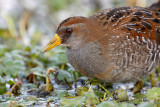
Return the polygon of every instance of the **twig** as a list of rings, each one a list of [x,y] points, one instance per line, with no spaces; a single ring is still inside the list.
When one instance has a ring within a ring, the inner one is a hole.
[[[55,88],[51,86],[51,81],[50,83],[49,75],[51,72],[55,72],[53,69],[49,68],[46,74],[46,91],[50,92],[52,88]]]
[[[64,78],[64,79],[66,83],[69,87],[71,90],[72,88],[72,87],[70,83],[68,82],[66,78]]]

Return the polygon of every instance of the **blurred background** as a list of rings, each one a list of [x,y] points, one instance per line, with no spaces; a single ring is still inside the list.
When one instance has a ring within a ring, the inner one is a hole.
[[[151,4],[157,0],[0,0],[0,44],[7,44],[7,42],[10,38],[11,47],[13,46],[13,42],[12,44],[11,41],[21,43],[25,45],[40,45],[44,46],[54,34],[57,27],[60,22],[65,19],[72,16],[84,16],[86,17],[100,10],[109,8],[113,7],[128,6],[132,5],[133,6],[147,6]]]

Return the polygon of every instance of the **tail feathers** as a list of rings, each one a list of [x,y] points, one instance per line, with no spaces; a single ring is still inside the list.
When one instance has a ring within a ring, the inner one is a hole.
[[[160,11],[160,0],[157,0],[159,1],[153,4],[149,7],[150,9],[156,11]]]

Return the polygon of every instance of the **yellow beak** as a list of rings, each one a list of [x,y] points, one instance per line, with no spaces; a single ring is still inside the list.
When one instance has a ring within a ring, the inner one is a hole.
[[[47,45],[47,47],[46,45],[43,51],[44,52],[46,52],[57,46],[61,44],[61,40],[59,36],[56,34],[54,36]]]

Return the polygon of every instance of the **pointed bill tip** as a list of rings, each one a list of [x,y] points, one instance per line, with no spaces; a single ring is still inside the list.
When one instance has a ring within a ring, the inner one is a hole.
[[[45,46],[43,51],[42,52],[44,53],[59,45],[61,44],[61,40],[59,36],[56,34],[55,35],[46,46]]]

